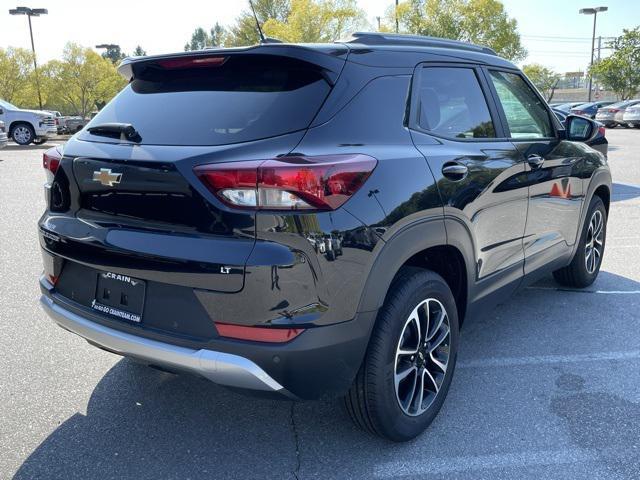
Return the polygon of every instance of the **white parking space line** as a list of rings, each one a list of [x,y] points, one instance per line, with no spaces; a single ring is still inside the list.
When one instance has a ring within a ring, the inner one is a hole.
[[[569,449],[561,449],[529,451],[501,454],[490,454],[484,455],[435,458],[422,458],[418,460],[387,462],[374,466],[374,478],[388,478],[405,476],[432,475],[489,469],[532,466],[559,465],[583,462],[593,462],[604,452],[591,449],[584,449],[573,448]],[[611,454],[618,457],[625,457],[625,452],[611,452]]]
[[[599,361],[640,360],[640,350],[629,350],[631,351],[610,352],[564,355],[545,355],[535,356],[482,358],[471,360],[458,362],[455,367],[464,369],[471,368],[484,368],[537,365],[550,364],[577,363]]]

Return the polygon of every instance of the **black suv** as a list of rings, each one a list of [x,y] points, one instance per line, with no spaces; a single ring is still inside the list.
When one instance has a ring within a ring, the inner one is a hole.
[[[55,322],[96,346],[167,371],[195,373],[222,385],[297,399],[344,396],[346,406],[357,425],[394,441],[408,440],[423,431],[438,413],[451,383],[462,321],[511,295],[518,288],[552,272],[561,284],[584,288],[596,279],[603,255],[612,179],[604,155],[581,142],[597,136],[597,125],[589,119],[570,116],[562,126],[527,78],[513,65],[487,48],[434,38],[363,33],[344,43],[310,45],[268,43],[246,48],[218,49],[124,60],[119,69],[130,83],[62,150],[45,153],[47,209],[38,224],[45,269],[41,279],[42,305]]]

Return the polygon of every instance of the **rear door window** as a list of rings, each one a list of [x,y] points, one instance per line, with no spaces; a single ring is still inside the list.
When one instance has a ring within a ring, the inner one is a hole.
[[[554,132],[548,112],[542,101],[528,85],[519,74],[491,70],[490,76],[502,106],[510,132],[511,138],[550,138],[554,136]]]
[[[89,126],[111,123],[129,123],[140,133],[143,144],[169,145],[218,145],[251,141],[280,135],[304,129],[309,125],[330,91],[330,87],[319,69],[313,65],[294,59],[269,55],[229,55],[219,64],[185,66],[184,60],[152,63],[136,72],[133,80],[106,106],[98,113]],[[120,140],[89,134],[86,130],[81,134],[84,140],[115,142]]]
[[[417,123],[421,129],[444,136],[462,139],[487,138],[496,138],[496,133],[486,100],[475,72],[472,68],[450,67],[430,67],[423,68],[420,76],[418,114]]]

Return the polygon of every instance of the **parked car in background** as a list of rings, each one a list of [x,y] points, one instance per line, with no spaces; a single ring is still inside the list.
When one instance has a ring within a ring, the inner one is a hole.
[[[563,111],[567,113],[573,108],[577,106],[586,103],[584,102],[570,102],[568,103],[557,104],[552,108]]]
[[[0,149],[5,147],[7,145],[8,141],[8,136],[6,131],[6,127],[4,122],[0,121]]]
[[[626,108],[623,114],[623,119],[624,123],[628,125],[629,127],[640,128],[640,104],[636,104]]]
[[[3,121],[8,129],[9,137],[15,142],[21,145],[27,145],[31,143],[40,144],[44,143],[50,135],[55,135],[57,131],[54,117],[51,113],[44,111],[22,109],[3,100],[0,100],[0,121]]]
[[[616,124],[621,126],[625,128],[629,128],[629,126],[624,120],[624,116],[627,109],[635,106],[640,104],[640,99],[633,99],[635,100],[630,100],[628,104],[623,108],[616,112],[614,117]]]
[[[66,131],[69,133],[76,133],[82,130],[89,121],[80,116],[70,116],[65,118],[66,124]]]
[[[640,100],[625,100],[607,106],[602,108],[598,109],[595,119],[603,124],[608,128],[613,128],[624,122],[623,120],[624,110],[628,107],[636,104],[640,102]]]
[[[597,112],[602,107],[610,105],[614,103],[613,101],[598,101],[596,102],[584,103],[570,109],[571,114],[586,116],[590,118],[594,119]]]
[[[47,112],[51,113],[54,117],[54,118],[56,125],[57,133],[60,134],[65,133],[66,129],[66,125],[65,118],[59,111],[55,111],[47,110]]]
[[[606,129],[602,123],[595,121],[597,128],[594,129],[590,137],[584,140],[582,142],[599,151],[607,157],[608,151],[608,141],[606,138]],[[566,120],[569,115],[565,112],[552,108],[553,112],[560,122],[566,127]]]

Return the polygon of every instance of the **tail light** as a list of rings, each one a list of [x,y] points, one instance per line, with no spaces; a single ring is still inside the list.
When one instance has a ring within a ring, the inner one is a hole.
[[[62,156],[57,147],[53,147],[43,153],[43,168],[54,174],[57,172]]]
[[[605,136],[606,134],[606,128],[603,126],[599,126],[598,131],[602,136]]]
[[[215,322],[215,325],[219,335],[222,337],[253,341],[272,343],[284,343],[293,339],[302,333],[305,330],[301,328],[286,328],[256,327],[228,324]]]
[[[609,109],[609,113],[617,113],[621,110],[617,109]]]
[[[260,210],[336,210],[354,195],[367,180],[377,164],[377,160],[369,156],[358,154],[307,157],[303,156],[283,157],[271,160],[202,165],[194,169],[196,174],[218,199],[230,206],[237,208]]]
[[[576,110],[572,112],[573,114],[580,115],[584,114],[585,113],[581,110]]]

